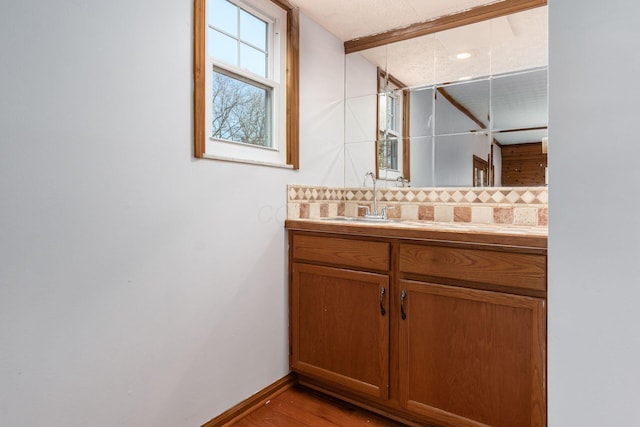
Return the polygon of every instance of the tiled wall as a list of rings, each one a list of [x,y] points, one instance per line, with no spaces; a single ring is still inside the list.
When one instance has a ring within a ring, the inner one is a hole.
[[[547,216],[548,192],[546,187],[530,187],[496,188],[485,187],[481,188],[381,188],[377,190],[378,207],[387,206],[388,218],[444,222],[489,223],[534,226],[547,226]],[[371,188],[345,188],[289,185],[287,215],[291,219],[315,219],[338,216],[363,216],[365,210],[362,206],[373,207],[373,192]]]

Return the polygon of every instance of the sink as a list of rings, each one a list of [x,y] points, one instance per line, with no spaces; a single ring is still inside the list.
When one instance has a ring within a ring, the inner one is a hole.
[[[328,221],[346,222],[357,223],[386,223],[393,222],[393,220],[389,219],[374,218],[360,217],[331,217],[327,218],[321,218],[321,220]]]

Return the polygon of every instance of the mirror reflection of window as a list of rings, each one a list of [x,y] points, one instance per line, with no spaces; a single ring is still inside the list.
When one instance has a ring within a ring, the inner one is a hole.
[[[380,170],[399,172],[398,167],[399,162],[398,149],[398,138],[392,137],[381,137],[378,146],[378,157],[379,161],[378,166]]]
[[[398,140],[401,135],[398,130],[398,113],[397,115],[398,94],[391,92],[379,94],[379,124],[378,165],[379,169],[386,169],[394,171],[398,171]]]
[[[378,68],[378,101],[377,108],[378,112],[376,162],[378,179],[395,180],[399,178],[408,179],[408,170],[403,163],[403,137],[408,135],[404,128],[408,125],[408,117],[404,116],[408,113],[408,100],[402,89],[405,85],[394,77]]]
[[[397,108],[398,94],[391,92],[386,93],[379,94],[380,130],[381,133],[387,133],[391,135],[398,136],[398,119]]]

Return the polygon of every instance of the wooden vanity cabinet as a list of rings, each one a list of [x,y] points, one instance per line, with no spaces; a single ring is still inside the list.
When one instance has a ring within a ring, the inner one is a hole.
[[[400,387],[402,404],[407,410],[424,415],[445,425],[464,426],[544,426],[544,307],[542,299],[403,280],[399,283],[406,296],[404,304],[406,316],[400,323]]]
[[[294,371],[355,392],[378,399],[386,399],[388,391],[389,363],[389,326],[388,305],[389,279],[389,244],[377,242],[361,242],[350,240],[300,235],[294,235],[292,239],[292,252],[294,261],[291,265],[291,309],[290,313],[291,331],[291,366]]]
[[[384,414],[422,425],[447,426],[542,427],[546,425],[546,313],[546,248],[533,248],[394,238],[387,236],[371,237],[327,235],[290,231],[291,311],[291,368],[317,388]]]

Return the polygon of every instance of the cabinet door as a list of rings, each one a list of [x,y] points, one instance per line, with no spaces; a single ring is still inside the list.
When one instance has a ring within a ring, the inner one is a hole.
[[[541,427],[545,425],[545,308],[543,299],[402,280],[399,292],[405,292],[401,310],[405,313],[400,318],[400,391],[402,404],[410,411],[421,414],[448,426]]]
[[[292,271],[291,303],[292,367],[297,372],[339,385],[360,393],[385,399],[388,394],[388,357],[389,353],[388,276],[364,272],[294,263]]]

